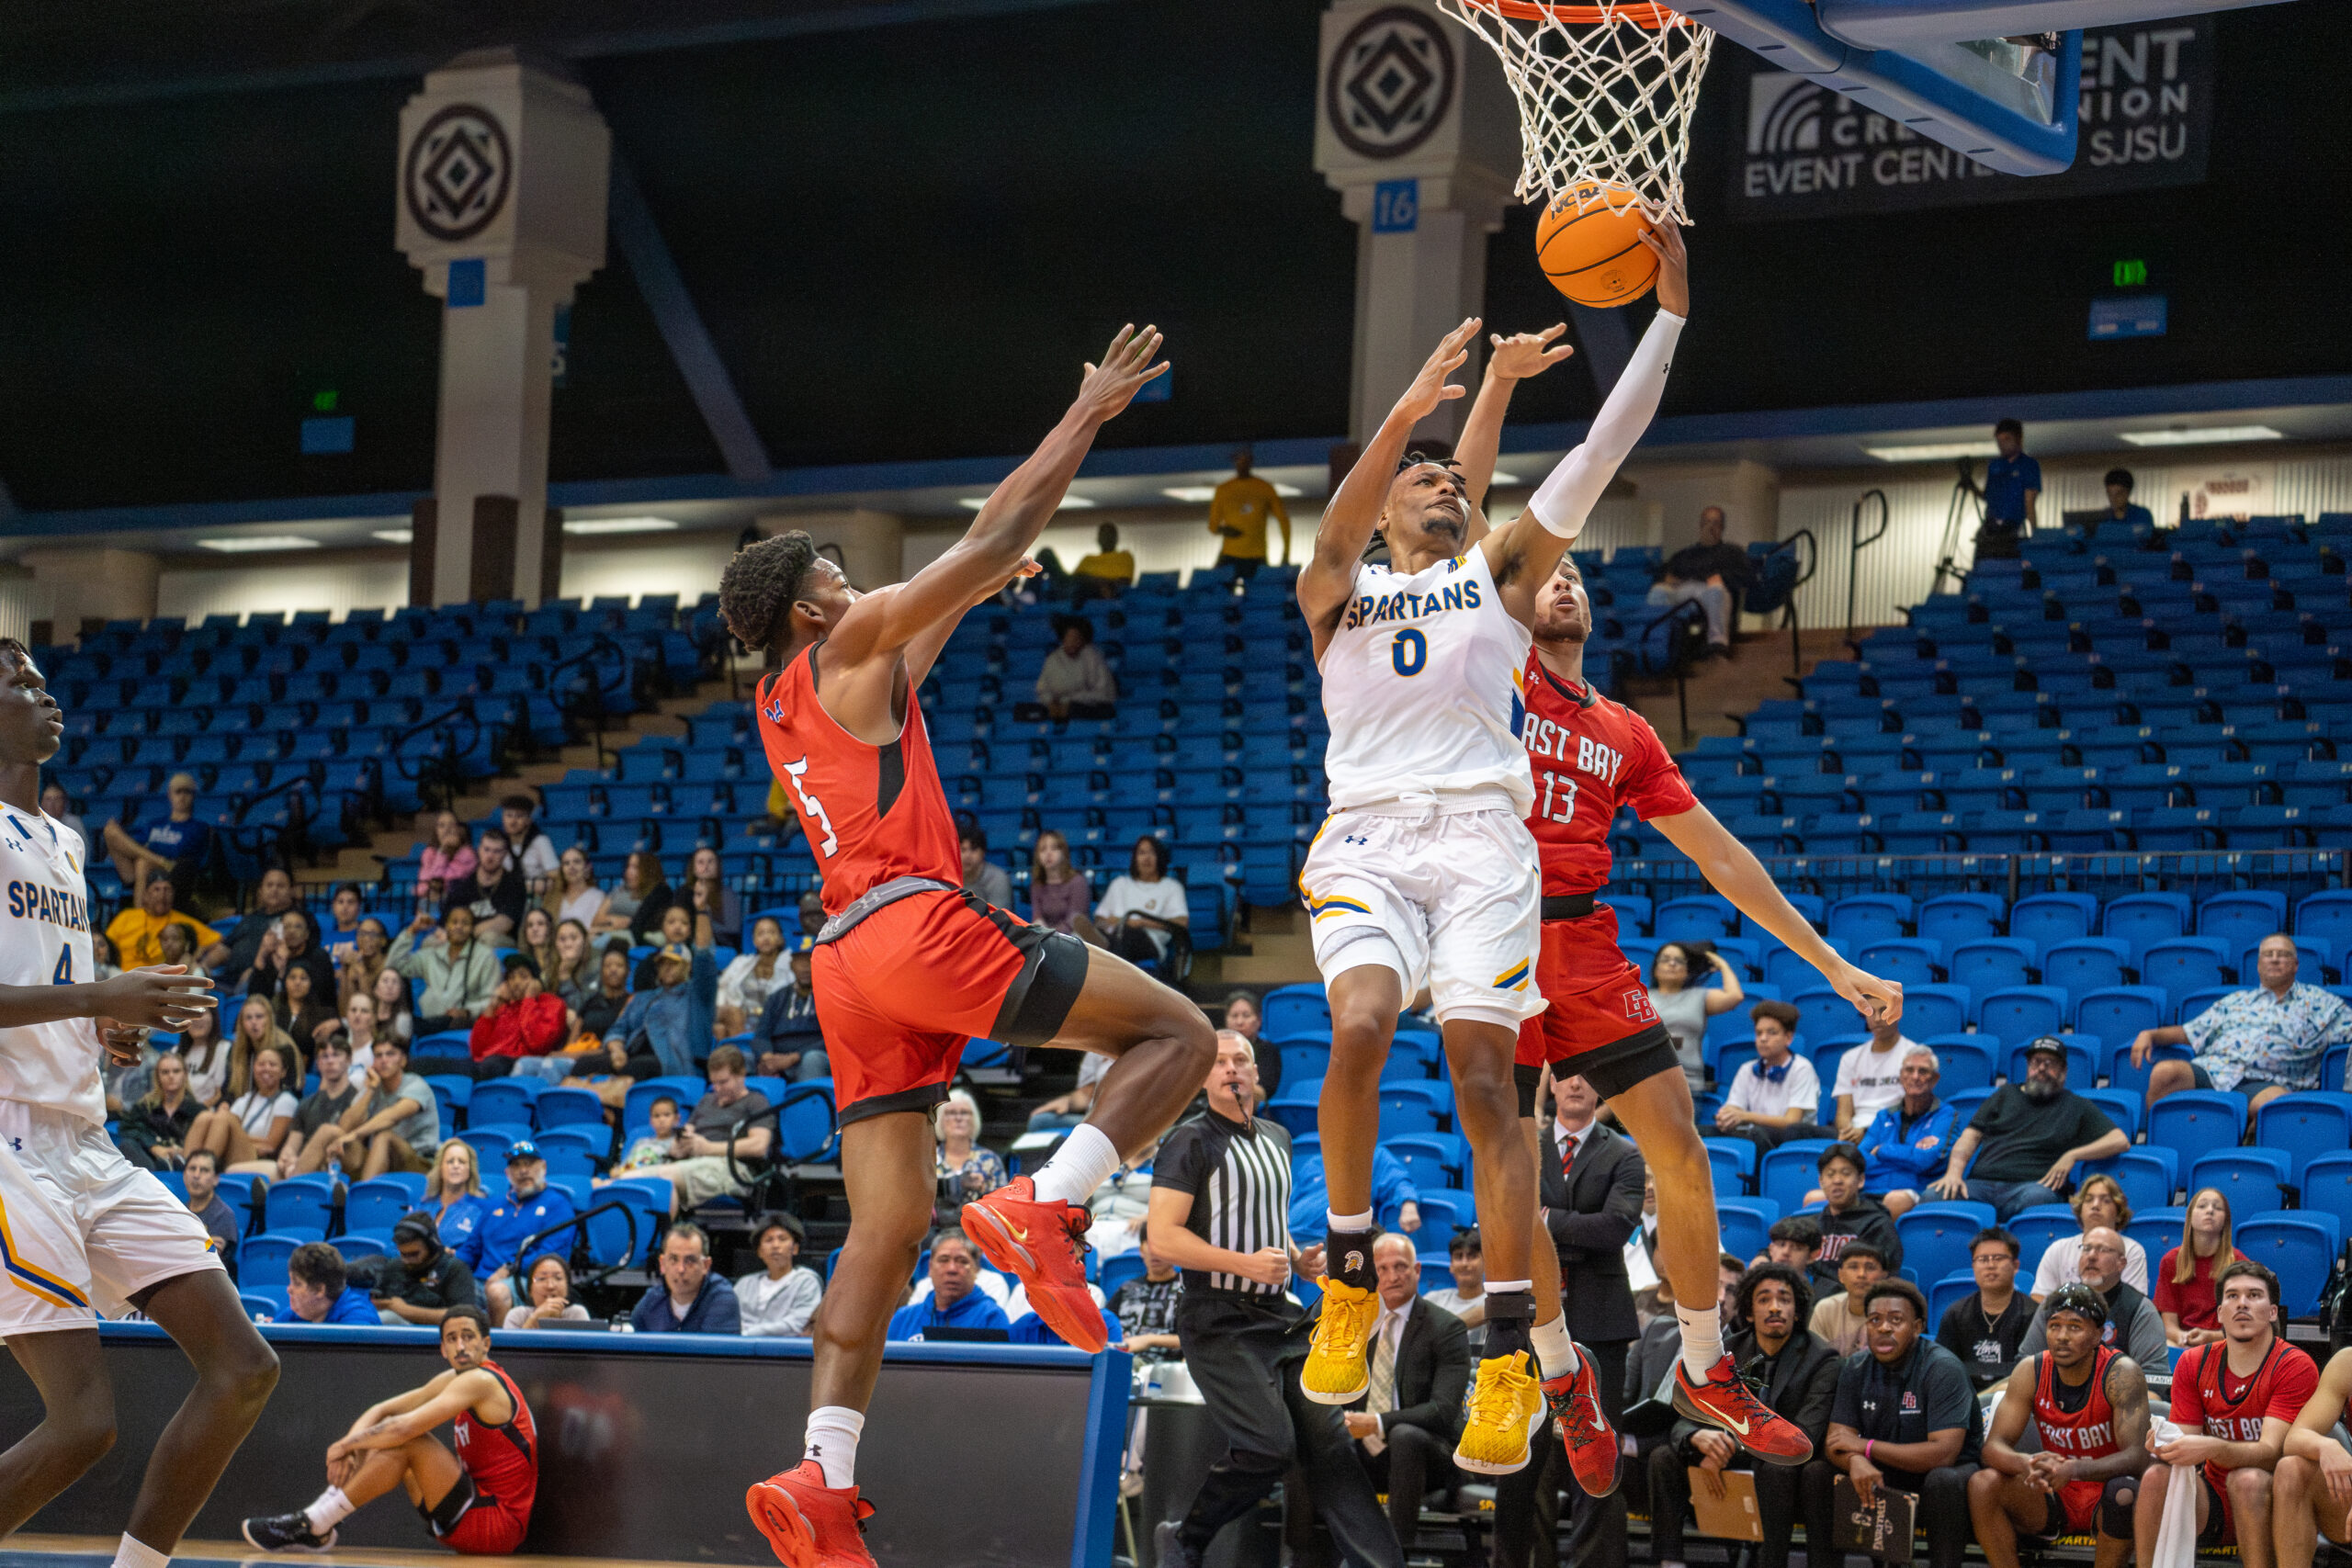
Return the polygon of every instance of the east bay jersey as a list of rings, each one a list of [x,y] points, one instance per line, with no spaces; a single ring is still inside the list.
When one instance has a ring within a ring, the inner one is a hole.
[[[28,987],[95,982],[84,842],[76,832],[41,813],[0,807],[0,985]],[[103,1053],[94,1023],[87,1018],[0,1029],[0,1099],[59,1110],[102,1126],[107,1117],[99,1068]]]
[[[1546,897],[1595,893],[1608,882],[1612,864],[1608,832],[1620,807],[1631,807],[1642,820],[1692,810],[1696,798],[1649,723],[1640,714],[1586,687],[1574,687],[1545,671],[1538,656],[1526,662],[1521,731],[1533,781],[1534,802],[1526,822],[1539,847]]]
[[[1532,810],[1533,794],[1527,754],[1513,728],[1532,636],[1504,607],[1483,550],[1476,547],[1407,577],[1374,563],[1358,566],[1352,593],[1320,660],[1323,698],[1330,735],[1325,758],[1331,809],[1337,812],[1413,797],[1487,795],[1522,818]]]

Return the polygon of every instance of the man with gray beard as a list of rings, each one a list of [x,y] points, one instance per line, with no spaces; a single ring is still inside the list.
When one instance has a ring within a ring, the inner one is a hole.
[[[2080,1164],[2124,1153],[2130,1139],[2097,1106],[2064,1088],[2069,1065],[2064,1043],[2044,1035],[2028,1046],[2026,1081],[2004,1086],[1985,1101],[1954,1144],[1945,1175],[1928,1186],[1935,1198],[1990,1202],[2003,1224],[2029,1207],[2066,1200]]]

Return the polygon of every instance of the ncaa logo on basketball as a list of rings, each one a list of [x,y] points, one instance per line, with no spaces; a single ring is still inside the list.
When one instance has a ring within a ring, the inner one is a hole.
[[[1453,100],[1456,70],[1453,48],[1439,19],[1415,7],[1398,6],[1378,10],[1358,21],[1332,51],[1325,71],[1324,113],[1331,131],[1347,149],[1363,158],[1385,160],[1404,156],[1421,147],[1438,130]]]

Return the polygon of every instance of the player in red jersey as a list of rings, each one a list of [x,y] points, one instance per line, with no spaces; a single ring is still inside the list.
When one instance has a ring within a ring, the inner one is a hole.
[[[338,1522],[369,1502],[401,1486],[438,1541],[460,1554],[505,1555],[517,1551],[528,1528],[538,1476],[538,1449],[531,1410],[513,1379],[492,1359],[488,1319],[481,1308],[469,1304],[450,1308],[441,1325],[441,1353],[449,1368],[418,1388],[370,1406],[325,1453],[330,1486],[305,1510],[243,1520],[243,1532],[250,1543],[266,1551],[326,1551],[335,1546]],[[454,1453],[431,1434],[446,1421],[451,1424]]]
[[[1968,1497],[1976,1537],[1992,1568],[2018,1568],[2018,1536],[2022,1533],[2047,1538],[2096,1531],[2096,1568],[2121,1568],[2132,1550],[2135,1499],[2148,1459],[2149,1407],[2145,1377],[2135,1361],[2100,1342],[2108,1314],[2106,1302],[2094,1288],[2077,1282],[2052,1292],[2046,1306],[2047,1350],[2023,1359],[2012,1374],[1983,1446],[1981,1469],[1969,1478]],[[2041,1451],[2027,1456],[2015,1449],[2030,1419],[2038,1429]]]
[[[1098,1351],[1107,1337],[1082,1273],[1089,1195],[1127,1156],[1141,1151],[1182,1113],[1214,1060],[1215,1034],[1196,1006],[1113,954],[1032,925],[963,891],[958,841],[915,693],[962,615],[1018,575],[1099,430],[1155,375],[1159,333],[1123,329],[1046,442],[990,496],[964,538],[907,582],[861,593],[797,532],[740,551],[721,580],[721,612],[733,634],[782,665],[759,686],[756,715],[769,761],[789,793],[821,875],[826,919],[814,957],[814,982],[831,1055],[853,1225],[816,1323],[812,1405],[804,1461],[749,1492],[751,1514],[789,1568],[870,1563],[856,1522],[871,1510],[854,1488],[854,1452],[883,1352],[884,1334],[930,1224],[935,1188],[931,1109],[944,1100],[968,1037],[1091,1051],[1114,1057],[1084,1122],[1040,1170],[964,1207],[962,1227],[991,1262],[1021,1279],[1037,1315],[1072,1346]]]
[[[2140,1562],[2152,1562],[2175,1464],[2200,1464],[2197,1519],[2200,1550],[2236,1545],[2247,1568],[2267,1568],[2272,1560],[2274,1472],[2281,1463],[2290,1429],[2317,1390],[2320,1371],[2309,1355],[2277,1334],[2278,1281],[2274,1272],[2259,1263],[2242,1260],[2223,1265],[2215,1277],[2217,1313],[2222,1337],[2186,1350],[2172,1371],[2170,1417],[2183,1435],[2169,1444],[2150,1441],[2151,1459],[2137,1506],[2135,1530]]]
[[[2272,1535],[2278,1568],[2312,1568],[2320,1534],[2340,1545],[2352,1544],[2352,1455],[2333,1437],[2333,1430],[2352,1405],[2352,1348],[2336,1351],[2321,1372],[2316,1391],[2307,1401],[2285,1437],[2283,1454],[2275,1474]]]

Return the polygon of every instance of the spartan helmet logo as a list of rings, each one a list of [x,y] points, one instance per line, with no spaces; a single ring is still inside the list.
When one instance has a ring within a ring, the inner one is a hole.
[[[1345,1254],[1342,1262],[1341,1270],[1342,1274],[1351,1274],[1362,1270],[1366,1265],[1365,1255],[1360,1250],[1351,1249]]]

